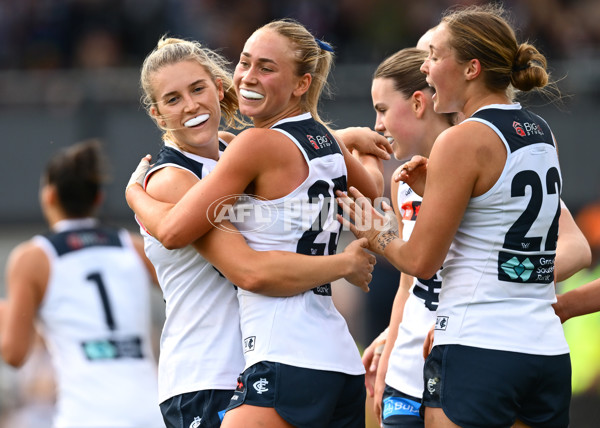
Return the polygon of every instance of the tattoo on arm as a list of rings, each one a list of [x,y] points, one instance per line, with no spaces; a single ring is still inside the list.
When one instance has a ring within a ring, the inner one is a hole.
[[[396,229],[389,229],[391,230],[384,231],[379,234],[377,238],[379,248],[380,248],[382,252],[384,251],[387,245],[393,241],[393,240],[398,239],[398,230]]]

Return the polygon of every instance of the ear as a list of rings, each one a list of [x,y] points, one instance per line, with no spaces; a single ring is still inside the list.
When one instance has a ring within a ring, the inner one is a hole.
[[[94,209],[96,209],[101,206],[105,198],[105,195],[103,191],[98,191],[95,197],[94,202]]]
[[[412,105],[411,106],[416,118],[420,119],[424,116],[427,106],[428,99],[423,91],[415,91],[411,98]]]
[[[224,98],[224,94],[223,83],[221,78],[216,78],[215,81],[215,85],[216,85],[219,96],[219,101],[222,101]]]
[[[153,105],[154,106],[150,107],[150,113],[151,117],[155,120],[158,125],[164,127],[166,126],[166,121],[162,119],[160,119],[160,114],[157,108]]]
[[[54,185],[46,184],[41,185],[39,194],[41,203],[45,206],[48,207],[52,206],[56,204],[58,200],[58,196],[56,188]]]
[[[300,97],[305,93],[307,92],[309,88],[312,81],[312,76],[308,73],[306,73],[302,76],[301,76],[299,80],[296,89],[293,91],[293,95]]]
[[[473,59],[466,63],[465,76],[467,81],[468,80],[472,80],[479,76],[481,74],[482,70],[481,64],[479,60],[477,59]]]

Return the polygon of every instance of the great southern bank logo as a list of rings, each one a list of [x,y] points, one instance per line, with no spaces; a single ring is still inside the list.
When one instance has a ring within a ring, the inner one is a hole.
[[[509,260],[501,265],[501,266],[504,271],[510,278],[514,280],[518,278],[526,282],[529,279],[535,268],[528,258],[521,262],[517,257],[514,257]]]

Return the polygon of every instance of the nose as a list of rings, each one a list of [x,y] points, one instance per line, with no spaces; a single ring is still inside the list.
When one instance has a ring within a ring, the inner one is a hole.
[[[255,73],[255,69],[254,67],[250,67],[248,68],[240,71],[241,77],[241,81],[245,83],[251,83],[256,81]]]
[[[376,118],[374,129],[379,132],[384,132],[386,128],[385,127],[381,118],[381,114],[377,113]]]
[[[183,97],[184,107],[185,111],[192,111],[197,108],[197,103],[192,97],[190,94],[185,94]]]
[[[425,60],[421,66],[420,69],[421,72],[425,74],[428,74],[429,70],[429,64],[428,66],[429,60],[430,59],[425,59]]]

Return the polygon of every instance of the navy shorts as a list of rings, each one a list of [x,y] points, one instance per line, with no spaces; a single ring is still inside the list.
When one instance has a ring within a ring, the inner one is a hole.
[[[234,392],[233,390],[204,390],[200,391],[181,394],[168,399],[160,404],[160,408],[165,424],[167,428],[217,428],[221,426],[221,420],[225,410],[229,403]]]
[[[244,371],[238,380],[238,385],[227,411],[244,404],[255,406],[274,408],[285,421],[299,428],[333,428],[337,427],[352,428],[365,428],[365,410],[366,390],[364,384],[364,375],[350,375],[338,372],[317,370],[297,367],[284,364],[263,361],[255,364]]]
[[[456,345],[434,346],[426,361],[424,368],[424,391],[421,412],[426,407],[441,407],[448,418],[453,422],[465,428],[479,428],[510,427],[517,419],[532,427],[557,428],[566,428],[569,424],[569,409],[571,394],[571,367],[569,354],[550,356],[536,355]]]
[[[419,414],[419,410],[421,406],[421,399],[403,393],[395,389],[388,385],[386,385],[384,390],[382,402],[382,428],[424,428],[424,421]]]

